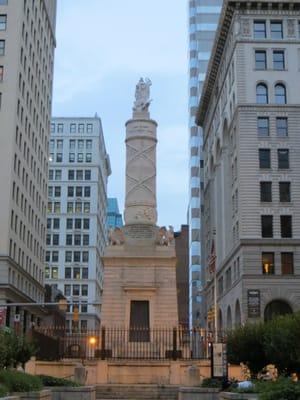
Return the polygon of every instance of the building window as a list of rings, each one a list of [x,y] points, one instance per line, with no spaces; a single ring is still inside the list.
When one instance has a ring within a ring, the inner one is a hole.
[[[90,187],[84,187],[84,197],[90,197]]]
[[[86,153],[86,162],[88,163],[92,162],[92,154],[90,153]]]
[[[79,296],[80,294],[80,285],[73,285],[73,295],[75,296]]]
[[[81,219],[80,218],[76,218],[75,221],[75,229],[81,229]]]
[[[266,37],[266,21],[254,21],[254,38],[259,39],[267,38]]]
[[[291,238],[292,236],[292,216],[286,215],[282,215],[280,216],[281,230],[281,237],[284,238]]]
[[[280,202],[289,202],[291,201],[290,186],[290,182],[279,182],[279,188]]]
[[[65,254],[65,262],[72,262],[72,252],[70,251],[66,251]]]
[[[293,253],[291,252],[283,252],[285,253],[281,253],[281,272],[283,275],[287,275],[294,274],[294,264]]]
[[[63,160],[63,154],[61,153],[57,153],[56,156],[56,162],[62,162]]]
[[[74,150],[76,145],[76,141],[74,140],[69,140],[69,149],[70,149]]]
[[[57,140],[57,149],[61,149],[59,150],[63,149],[63,140]]]
[[[85,180],[91,180],[91,170],[85,170]]]
[[[86,149],[92,149],[92,140],[86,140]]]
[[[74,262],[78,262],[76,263],[80,262],[81,255],[80,251],[74,251]]]
[[[2,66],[0,66],[0,82],[4,81],[3,80],[4,74],[4,67]]]
[[[78,127],[78,132],[80,133],[84,133],[84,124],[79,124]]]
[[[54,189],[54,196],[56,197],[60,197],[61,195],[61,187],[59,186],[55,186]]]
[[[75,234],[74,237],[74,245],[77,246],[81,246],[81,235],[77,234]]]
[[[76,124],[75,123],[71,123],[70,126],[70,133],[76,133]]]
[[[73,219],[71,218],[67,218],[66,225],[67,229],[73,229]]]
[[[88,218],[87,220],[86,217],[83,221],[83,229],[88,230],[90,226],[90,222]]]
[[[261,218],[261,229],[262,237],[265,238],[272,238],[273,236],[273,216],[271,215],[262,215]]]
[[[78,162],[82,163],[83,161],[83,153],[78,153],[77,156],[77,162]]]
[[[255,69],[258,70],[266,70],[267,68],[267,55],[266,51],[260,50],[256,50],[255,53]]]
[[[267,117],[258,117],[257,121],[258,135],[264,137],[269,136],[269,118]]]
[[[282,39],[283,37],[283,26],[282,21],[271,21],[271,38],[274,39]]]
[[[51,278],[54,279],[58,279],[58,267],[53,267],[51,270]]]
[[[84,246],[88,246],[89,244],[89,235],[83,235],[83,244]]]
[[[59,258],[59,252],[57,251],[53,251],[52,254],[52,262],[58,262]]]
[[[270,149],[259,149],[259,168],[264,169],[270,169],[271,167],[271,153]]]
[[[268,102],[268,89],[266,85],[266,84],[261,83],[257,85],[256,90],[256,103],[259,104],[267,104]]]
[[[3,56],[5,53],[5,40],[0,40],[0,56]]]
[[[278,104],[286,104],[286,89],[284,85],[282,84],[276,84],[275,87],[275,103]]]
[[[83,251],[82,256],[82,262],[88,262],[89,260],[89,252],[87,251]]]
[[[276,128],[277,136],[281,137],[285,137],[288,136],[288,119],[285,117],[277,117],[276,120]]]
[[[289,150],[287,149],[278,149],[278,169],[289,169]]]
[[[54,133],[55,131],[55,124],[53,123],[51,123],[50,133]]]
[[[59,133],[63,133],[63,124],[61,123],[60,122],[57,126],[57,132]]]
[[[71,163],[75,162],[75,153],[69,153],[69,162],[73,162]]]
[[[53,234],[53,243],[54,247],[55,245],[59,245],[59,234]]]
[[[272,202],[272,182],[260,182],[260,198],[261,202]]]
[[[55,173],[55,179],[56,181],[60,181],[61,180],[62,172],[61,170],[56,170]]]
[[[59,229],[60,227],[60,219],[58,218],[54,218],[53,221],[53,229]]]
[[[79,180],[83,180],[83,170],[77,170],[76,173],[76,180],[81,181]]]
[[[75,171],[73,170],[69,170],[68,173],[68,180],[72,180],[71,181],[75,179]]]
[[[67,202],[67,213],[73,213],[74,207],[73,206],[73,202]]]
[[[284,51],[282,50],[275,50],[277,51],[273,51],[273,69],[276,70],[284,70],[285,68],[285,58]]]
[[[82,279],[88,279],[88,268],[82,268]]]
[[[46,262],[50,262],[50,251],[46,251],[46,255],[45,260]]]
[[[93,124],[87,124],[87,133],[92,133],[93,131]]]
[[[88,285],[82,285],[81,289],[82,287],[82,296],[88,296]]]
[[[65,268],[65,279],[71,279],[71,269],[72,268],[69,267]]]
[[[74,197],[74,187],[73,186],[69,186],[67,190],[67,193],[68,197]]]
[[[275,272],[274,257],[274,253],[269,253],[263,252],[262,255],[262,270],[263,274],[274,274]]]
[[[76,266],[73,270],[73,279],[79,280],[81,278],[80,275],[80,268],[76,268]]]
[[[0,31],[5,31],[7,26],[7,15],[0,15]]]
[[[84,140],[78,140],[78,148],[79,150],[83,150],[84,148]]]
[[[67,234],[66,237],[66,245],[72,245],[72,235],[71,234]]]
[[[83,188],[81,186],[77,186],[76,189],[76,197],[82,197],[83,193]]]
[[[66,296],[70,296],[71,294],[71,285],[64,285],[64,295]]]

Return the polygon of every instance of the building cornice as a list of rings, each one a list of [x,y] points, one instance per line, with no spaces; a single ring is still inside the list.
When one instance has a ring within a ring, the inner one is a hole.
[[[275,10],[280,11],[291,11],[295,9],[300,9],[300,4],[298,0],[274,0],[271,2],[268,0],[262,0],[258,1],[252,0],[225,0],[222,9],[220,16],[219,23],[209,63],[201,97],[196,116],[196,122],[198,126],[203,126],[212,94],[218,74],[219,68],[221,64],[224,51],[233,16],[235,11],[240,9],[249,12],[255,10],[259,11],[263,9],[263,12]]]

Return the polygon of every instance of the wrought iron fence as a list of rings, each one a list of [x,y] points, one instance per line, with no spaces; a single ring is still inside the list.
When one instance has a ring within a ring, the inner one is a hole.
[[[35,334],[32,336],[38,341],[37,346],[47,343],[46,338],[52,338],[56,344],[56,359],[69,358],[93,359],[136,360],[165,360],[170,359],[177,360],[204,359],[209,357],[211,343],[217,339],[220,343],[226,340],[223,332],[218,332],[218,338],[214,337],[213,332],[206,331],[197,328],[189,329],[180,327],[171,329],[167,328],[143,329],[139,328],[127,329],[116,327],[107,328],[103,327],[99,330],[93,331],[74,331],[70,332],[60,328],[40,328],[35,328]],[[47,359],[47,351],[44,347],[39,359]],[[52,350],[51,359],[55,358]]]

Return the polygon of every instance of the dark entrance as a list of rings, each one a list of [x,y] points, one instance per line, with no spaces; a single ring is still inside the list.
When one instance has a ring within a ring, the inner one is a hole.
[[[269,321],[277,316],[288,314],[290,314],[293,312],[290,306],[285,301],[279,300],[276,300],[269,302],[265,309],[264,313],[264,317],[265,321]]]
[[[130,323],[129,342],[150,342],[149,319],[149,301],[131,301],[130,312]]]

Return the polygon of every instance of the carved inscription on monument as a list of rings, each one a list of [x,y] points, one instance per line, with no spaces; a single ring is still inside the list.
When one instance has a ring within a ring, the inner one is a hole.
[[[155,237],[155,231],[152,226],[142,225],[140,225],[136,224],[138,225],[134,225],[128,226],[123,228],[124,232],[126,238],[135,239],[154,239]]]

